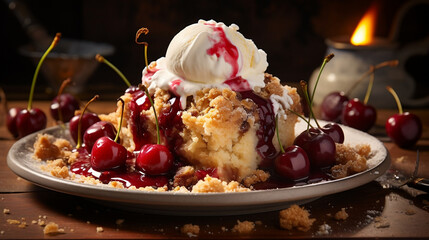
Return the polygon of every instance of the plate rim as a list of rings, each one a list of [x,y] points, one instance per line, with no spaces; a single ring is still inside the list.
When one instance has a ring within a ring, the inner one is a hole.
[[[10,149],[7,155],[7,164],[12,171],[19,176],[37,185],[51,190],[68,194],[92,199],[122,203],[123,204],[137,204],[146,207],[158,207],[161,211],[163,207],[171,207],[172,204],[178,207],[194,208],[211,207],[215,204],[217,208],[227,207],[225,208],[240,206],[240,208],[258,206],[258,205],[283,204],[317,198],[352,189],[370,182],[382,175],[390,166],[391,161],[389,152],[382,142],[367,133],[341,125],[342,128],[348,131],[356,131],[374,139],[381,145],[385,155],[384,159],[380,161],[374,166],[362,172],[351,175],[344,178],[285,188],[261,190],[255,190],[248,192],[204,193],[162,192],[156,192],[115,188],[108,186],[81,183],[66,179],[61,179],[39,169],[35,170],[26,164],[25,160],[21,161],[15,157],[19,152],[20,147],[33,143],[37,134],[44,133],[53,133],[62,130],[60,126],[51,127],[29,135],[15,142]],[[271,198],[265,198],[258,195],[270,194]],[[324,189],[323,194],[318,191],[311,191],[314,189]],[[221,199],[225,201],[218,201]]]

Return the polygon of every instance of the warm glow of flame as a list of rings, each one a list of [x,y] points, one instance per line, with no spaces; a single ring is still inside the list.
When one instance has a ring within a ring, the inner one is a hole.
[[[373,5],[365,14],[360,21],[353,34],[350,40],[353,45],[368,45],[372,43],[374,35],[376,18],[377,13],[375,5]]]

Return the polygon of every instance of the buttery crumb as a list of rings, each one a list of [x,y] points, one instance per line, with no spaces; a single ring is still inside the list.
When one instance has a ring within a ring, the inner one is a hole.
[[[309,230],[315,220],[314,218],[309,218],[310,215],[309,212],[302,207],[302,208],[295,204],[286,209],[281,211],[280,211],[279,215],[281,228],[285,229],[290,230],[293,228],[295,228],[301,231],[305,232]]]
[[[58,224],[57,224],[53,222],[49,222],[44,228],[43,231],[45,235],[54,235],[62,233],[64,233],[64,229],[60,228],[59,228]]]
[[[24,221],[23,221],[17,226],[20,228],[24,228],[28,226],[26,222]]]
[[[346,220],[349,216],[347,212],[346,213],[345,208],[343,208],[335,214],[334,217],[337,220]]]
[[[378,216],[374,218],[375,225],[373,225],[377,228],[386,228],[390,227],[390,223],[386,220],[388,219]]]
[[[18,225],[21,223],[19,220],[13,219],[7,219],[7,223],[9,224]]]
[[[96,227],[96,232],[99,233],[104,232],[104,231],[103,227]]]
[[[416,214],[416,211],[412,209],[406,209],[405,214],[408,215],[412,215]]]
[[[257,183],[267,181],[270,176],[270,174],[269,173],[259,169],[257,169],[250,175],[244,178],[243,181],[242,180],[244,186],[249,187]]]
[[[237,232],[241,234],[244,234],[249,233],[253,231],[255,227],[255,223],[250,221],[246,221],[240,222],[242,221],[237,220],[237,223],[232,229],[233,232]]]
[[[192,191],[193,192],[201,193],[220,192],[243,192],[250,191],[250,189],[249,188],[241,187],[239,183],[235,181],[232,181],[228,183],[217,178],[210,177],[208,174],[204,179],[199,181],[193,186]]]
[[[371,146],[362,144],[352,147],[348,145],[340,144],[336,143],[336,157],[335,155],[336,164],[331,169],[332,176],[336,179],[343,178],[350,175],[361,172],[367,169],[367,158],[369,157],[371,150]]]
[[[180,228],[181,233],[186,234],[191,237],[192,236],[197,236],[199,234],[200,230],[200,229],[199,225],[188,224],[184,224],[186,225],[183,225],[181,229]]]
[[[4,208],[3,211],[4,214],[10,214],[10,209]]]

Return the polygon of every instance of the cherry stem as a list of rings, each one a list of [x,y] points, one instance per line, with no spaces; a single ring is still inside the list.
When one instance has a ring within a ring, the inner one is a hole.
[[[397,60],[392,60],[388,61],[382,62],[372,67],[374,68],[372,70],[371,68],[360,77],[349,89],[346,93],[346,94],[344,95],[349,96],[351,92],[355,89],[358,84],[371,74],[373,74],[374,71],[384,67],[390,66],[391,67],[396,67],[399,63],[399,61]]]
[[[402,105],[398,96],[394,89],[390,86],[386,86],[386,89],[391,93],[395,100],[397,104],[398,108],[399,114],[402,114],[403,112],[403,110]]]
[[[99,54],[98,53],[95,57],[96,60],[101,63],[104,63],[114,70],[122,79],[129,88],[131,85],[130,83],[121,71],[117,68],[110,62],[102,56]]]
[[[142,34],[147,35],[149,33],[149,29],[144,27],[141,27],[136,33],[135,41],[137,44],[141,44],[145,45],[144,52],[145,60],[145,64],[146,68],[148,66],[148,62],[147,53],[148,43],[143,41],[143,42],[138,41],[138,40],[141,35]]]
[[[57,97],[58,103],[58,116],[60,124],[62,128],[66,128],[65,127],[62,114],[61,107],[61,97],[60,97],[63,92],[65,88],[71,81],[70,77],[69,79],[68,77],[67,79],[63,81],[59,89]]]
[[[275,128],[276,132],[277,138],[280,148],[281,153],[285,153],[285,151],[282,145],[280,138],[278,126],[278,115],[277,113],[275,117],[276,125],[276,130]]]
[[[121,101],[122,105],[121,114],[120,120],[117,133],[115,137],[114,142],[117,142],[118,143],[120,132],[122,127],[123,119],[124,110],[125,104],[123,99],[121,98],[116,99],[119,101]]]
[[[303,120],[308,124],[311,126],[309,127],[314,127],[310,124],[309,120],[308,120],[303,116],[297,112],[290,109],[288,109],[289,111],[297,116]]]
[[[375,74],[374,73],[374,66],[371,66],[370,69],[372,69],[372,75],[371,73],[370,78],[367,90],[365,96],[363,103],[366,105],[368,103],[370,95],[371,94],[374,81]]]
[[[84,114],[86,110],[90,103],[91,103],[100,97],[98,96],[100,95],[96,95],[89,101],[88,101],[80,115],[78,125],[78,133],[76,149],[79,149],[82,145],[82,141],[81,124],[82,126],[81,122]]]
[[[302,89],[310,112],[307,129],[307,131],[309,131],[310,125],[310,120],[312,117],[315,121],[318,128],[321,128],[314,114],[313,110],[311,106],[310,98],[308,94],[308,86],[306,82],[302,80],[301,79],[300,84]]]
[[[334,56],[334,54],[330,53],[332,54],[327,55],[324,59],[319,71],[317,79],[311,95],[310,104],[309,106],[311,107],[312,105],[316,89],[319,82],[320,77],[327,62],[328,63]]]
[[[142,84],[139,84],[138,86],[140,90],[143,90],[148,98],[150,102],[153,109],[155,120],[156,127],[157,133],[157,143],[159,146],[160,142],[160,133],[158,120],[156,111],[154,103],[151,97],[147,88],[147,87]]]
[[[57,33],[53,40],[51,44],[46,51],[42,56],[37,66],[34,74],[33,77],[31,88],[29,96],[28,106],[27,109],[30,110],[31,110],[32,106],[32,102],[34,93],[35,86],[36,84],[36,80],[42,64],[45,59],[49,53],[57,44],[61,37],[61,33]]]

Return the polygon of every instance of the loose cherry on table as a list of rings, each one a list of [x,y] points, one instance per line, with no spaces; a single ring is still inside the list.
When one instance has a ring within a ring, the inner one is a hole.
[[[342,118],[342,123],[346,125],[362,131],[366,131],[370,130],[375,123],[377,115],[376,109],[370,105],[365,104],[358,99],[354,98],[349,101],[345,107],[343,111]]]
[[[50,112],[52,117],[57,121],[65,122],[69,122],[70,120],[74,115],[75,111],[79,109],[80,105],[78,100],[72,95],[69,93],[63,93],[63,91],[66,85],[70,83],[70,79],[66,79],[62,84],[59,90],[58,94],[52,101],[50,107]]]
[[[337,122],[337,123],[341,121],[341,114],[345,105],[346,105],[349,100],[349,98],[343,93],[345,92],[333,92],[329,94],[328,94],[323,100],[320,107],[320,115],[322,120]]]
[[[367,90],[366,92],[364,101],[362,102],[357,98],[351,99],[344,108],[342,114],[342,123],[346,125],[365,132],[371,129],[375,123],[377,115],[375,108],[368,104],[369,96],[370,96],[374,80],[374,71],[375,67],[371,65],[370,71],[371,75]]]
[[[346,93],[337,91],[331,93],[325,96],[320,106],[320,113],[321,119],[338,123],[341,122],[342,112],[344,108],[350,100],[348,96],[350,96],[351,91],[353,91],[358,84],[367,77],[372,74],[378,69],[389,66],[393,67],[399,65],[397,60],[388,61],[382,62],[372,67],[359,78],[349,89]]]
[[[398,113],[395,114],[387,119],[385,126],[386,132],[389,137],[400,147],[404,148],[408,148],[414,146],[420,138],[422,134],[422,123],[420,119],[417,115],[407,112],[403,112],[402,106],[400,102],[399,98],[394,90],[389,86],[387,88],[389,92],[393,95],[398,106]]]
[[[119,136],[122,124],[124,108],[124,103],[123,99],[119,98],[122,103],[122,108],[120,121],[117,132],[113,141],[111,137],[103,136],[97,139],[94,144],[91,151],[91,160],[90,158],[91,167],[96,170],[107,170],[117,168],[124,166],[129,156],[129,153],[124,146],[119,143]],[[102,131],[98,130],[98,133],[103,133]],[[104,124],[98,124],[102,126]]]
[[[56,45],[60,39],[61,35],[60,33],[57,33],[51,44],[46,51],[42,56],[37,66],[34,74],[30,91],[28,105],[26,109],[13,108],[8,111],[7,124],[9,130],[14,137],[21,138],[29,134],[46,128],[47,120],[45,113],[41,110],[37,108],[32,108],[32,103],[37,77],[40,70],[42,64],[49,53]]]
[[[19,134],[18,131],[16,123],[16,117],[21,110],[24,108],[14,107],[8,110],[6,122],[7,126],[7,128],[14,138],[17,138]]]

